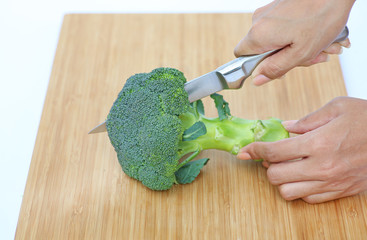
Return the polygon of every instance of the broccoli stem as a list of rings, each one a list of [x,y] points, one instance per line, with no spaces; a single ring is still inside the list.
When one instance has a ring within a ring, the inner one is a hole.
[[[188,158],[183,161],[177,166],[177,170],[183,166],[187,163],[194,159],[200,152],[200,150],[197,150],[191,154]]]
[[[258,137],[256,136],[259,131],[257,131],[258,120],[248,120],[235,117],[232,116],[226,119],[221,120],[218,118],[207,118],[201,114],[199,121],[201,121],[206,125],[207,133],[201,136],[194,140],[190,141],[182,141],[180,144],[181,153],[181,157],[186,154],[197,151],[197,150],[201,151],[207,149],[216,149],[225,151],[233,154],[237,154],[240,149],[246,145],[257,140]]]
[[[240,149],[244,146],[254,141],[254,133],[252,130],[252,126],[254,126],[255,121],[247,120],[235,117],[230,117],[232,118],[221,120],[218,118],[211,119],[207,118],[202,118],[201,120],[206,126],[208,133],[196,139],[200,146],[202,150],[209,149],[216,149],[225,151],[229,152],[233,154],[237,154]]]

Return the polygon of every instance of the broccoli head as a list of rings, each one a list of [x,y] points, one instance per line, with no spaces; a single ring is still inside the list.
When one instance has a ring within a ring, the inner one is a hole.
[[[203,149],[220,149],[236,155],[241,147],[255,141],[274,141],[288,137],[288,133],[283,127],[280,121],[276,119],[260,120],[247,120],[231,116],[228,104],[221,95],[215,93],[211,96],[214,100],[217,108],[219,117],[215,118],[208,118],[204,116],[204,108],[201,100],[190,103],[184,87],[186,80],[182,72],[171,68],[158,68],[149,73],[136,74],[129,78],[115,101],[107,117],[106,123],[108,135],[117,155],[120,164],[127,175],[142,182],[147,187],[154,190],[167,190],[175,183],[191,183],[199,173],[201,168],[207,163],[208,158],[192,161]],[[190,154],[186,159],[180,161],[184,156]]]

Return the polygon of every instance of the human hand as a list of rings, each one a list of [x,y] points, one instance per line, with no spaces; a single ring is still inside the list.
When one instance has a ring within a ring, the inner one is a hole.
[[[333,100],[320,109],[297,121],[288,121],[283,123],[290,133],[302,134],[291,138],[275,142],[255,142],[243,148],[238,155],[239,159],[247,160],[252,159],[263,159],[263,166],[268,167],[267,172],[268,179],[271,183],[278,186],[281,196],[287,200],[302,199],[309,203],[319,203],[343,197],[354,195],[367,190],[367,131],[366,127],[367,115],[367,100],[345,97],[340,97]]]
[[[234,52],[237,57],[244,55],[257,54],[263,53],[275,49],[282,49],[282,50],[267,58],[259,64],[252,74],[254,76],[253,83],[256,85],[261,85],[273,79],[281,77],[294,67],[299,66],[308,66],[318,63],[327,61],[329,54],[340,54],[342,51],[342,47],[350,47],[349,38],[339,43],[332,43],[345,26],[351,9],[355,0],[275,0],[269,4],[256,10],[253,16],[253,21],[251,29],[248,33],[239,43],[236,47]]]

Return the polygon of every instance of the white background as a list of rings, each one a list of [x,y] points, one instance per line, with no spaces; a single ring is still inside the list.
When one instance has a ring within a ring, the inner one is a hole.
[[[0,0],[0,7],[0,166],[0,239],[13,239],[32,154],[48,83],[62,20],[65,13],[79,13],[83,12],[92,13],[177,12],[252,12],[257,8],[271,2],[267,0],[171,0],[102,0],[65,0],[61,1],[43,0]],[[367,2],[362,0],[355,3],[348,23],[352,45],[351,49],[345,50],[340,58],[347,89],[349,96],[367,99],[367,89],[366,64],[367,48],[365,44],[367,37],[366,31],[367,19]]]

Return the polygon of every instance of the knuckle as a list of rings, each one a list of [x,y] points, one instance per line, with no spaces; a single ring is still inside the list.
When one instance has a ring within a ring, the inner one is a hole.
[[[262,31],[263,28],[261,23],[256,22],[252,25],[250,29],[246,35],[239,43],[235,48],[234,51],[234,55],[238,57],[239,56],[246,54],[256,54],[261,53],[261,52],[263,45],[261,42],[262,41],[263,29]]]
[[[253,47],[261,51],[263,51],[263,47],[262,40],[263,40],[267,30],[267,25],[263,20],[259,20],[254,22],[247,34],[247,38],[250,42]],[[260,53],[262,52],[257,52]]]
[[[257,20],[262,16],[265,9],[264,7],[259,7],[261,8],[257,8],[254,12],[252,18],[252,20],[253,22]]]
[[[254,25],[249,31],[247,35],[247,40],[252,47],[256,49],[261,46],[261,44],[258,37],[258,31],[255,27]]]
[[[319,175],[320,179],[325,181],[327,180],[329,181],[339,177],[342,172],[343,172],[343,168],[338,164],[335,163],[335,161],[324,161],[320,163],[319,168]]]
[[[319,175],[320,179],[325,181],[326,180],[330,179],[332,177],[333,173],[331,164],[327,163],[322,163],[321,165],[320,163]]]
[[[315,137],[313,138],[312,139],[313,142],[312,142],[310,147],[312,148],[312,152],[328,152],[329,146],[330,143],[326,137]],[[329,161],[324,161],[325,166],[327,166],[328,162]]]
[[[336,97],[330,102],[336,105],[340,104],[348,97],[342,96],[337,96],[339,97]]]
[[[348,180],[343,179],[341,180],[335,180],[328,184],[328,188],[333,191],[337,191],[344,192],[349,191],[354,185],[354,183],[353,182],[349,182]]]
[[[270,183],[274,185],[278,185],[279,183],[278,178],[279,180],[279,172],[277,168],[276,169],[275,165],[270,165],[270,166],[267,171],[267,176]]]
[[[256,19],[260,16],[261,10],[261,8],[259,8],[255,10],[253,14],[252,19],[253,22],[257,20]]]
[[[262,157],[263,155],[264,160],[271,162],[277,162],[279,159],[279,154],[275,151],[274,147],[272,147],[270,143],[265,143],[267,144],[263,144],[262,153]]]
[[[345,104],[348,99],[348,97],[344,96],[341,96],[337,97],[330,101],[330,102],[329,106],[334,109],[341,110],[344,108]]]

